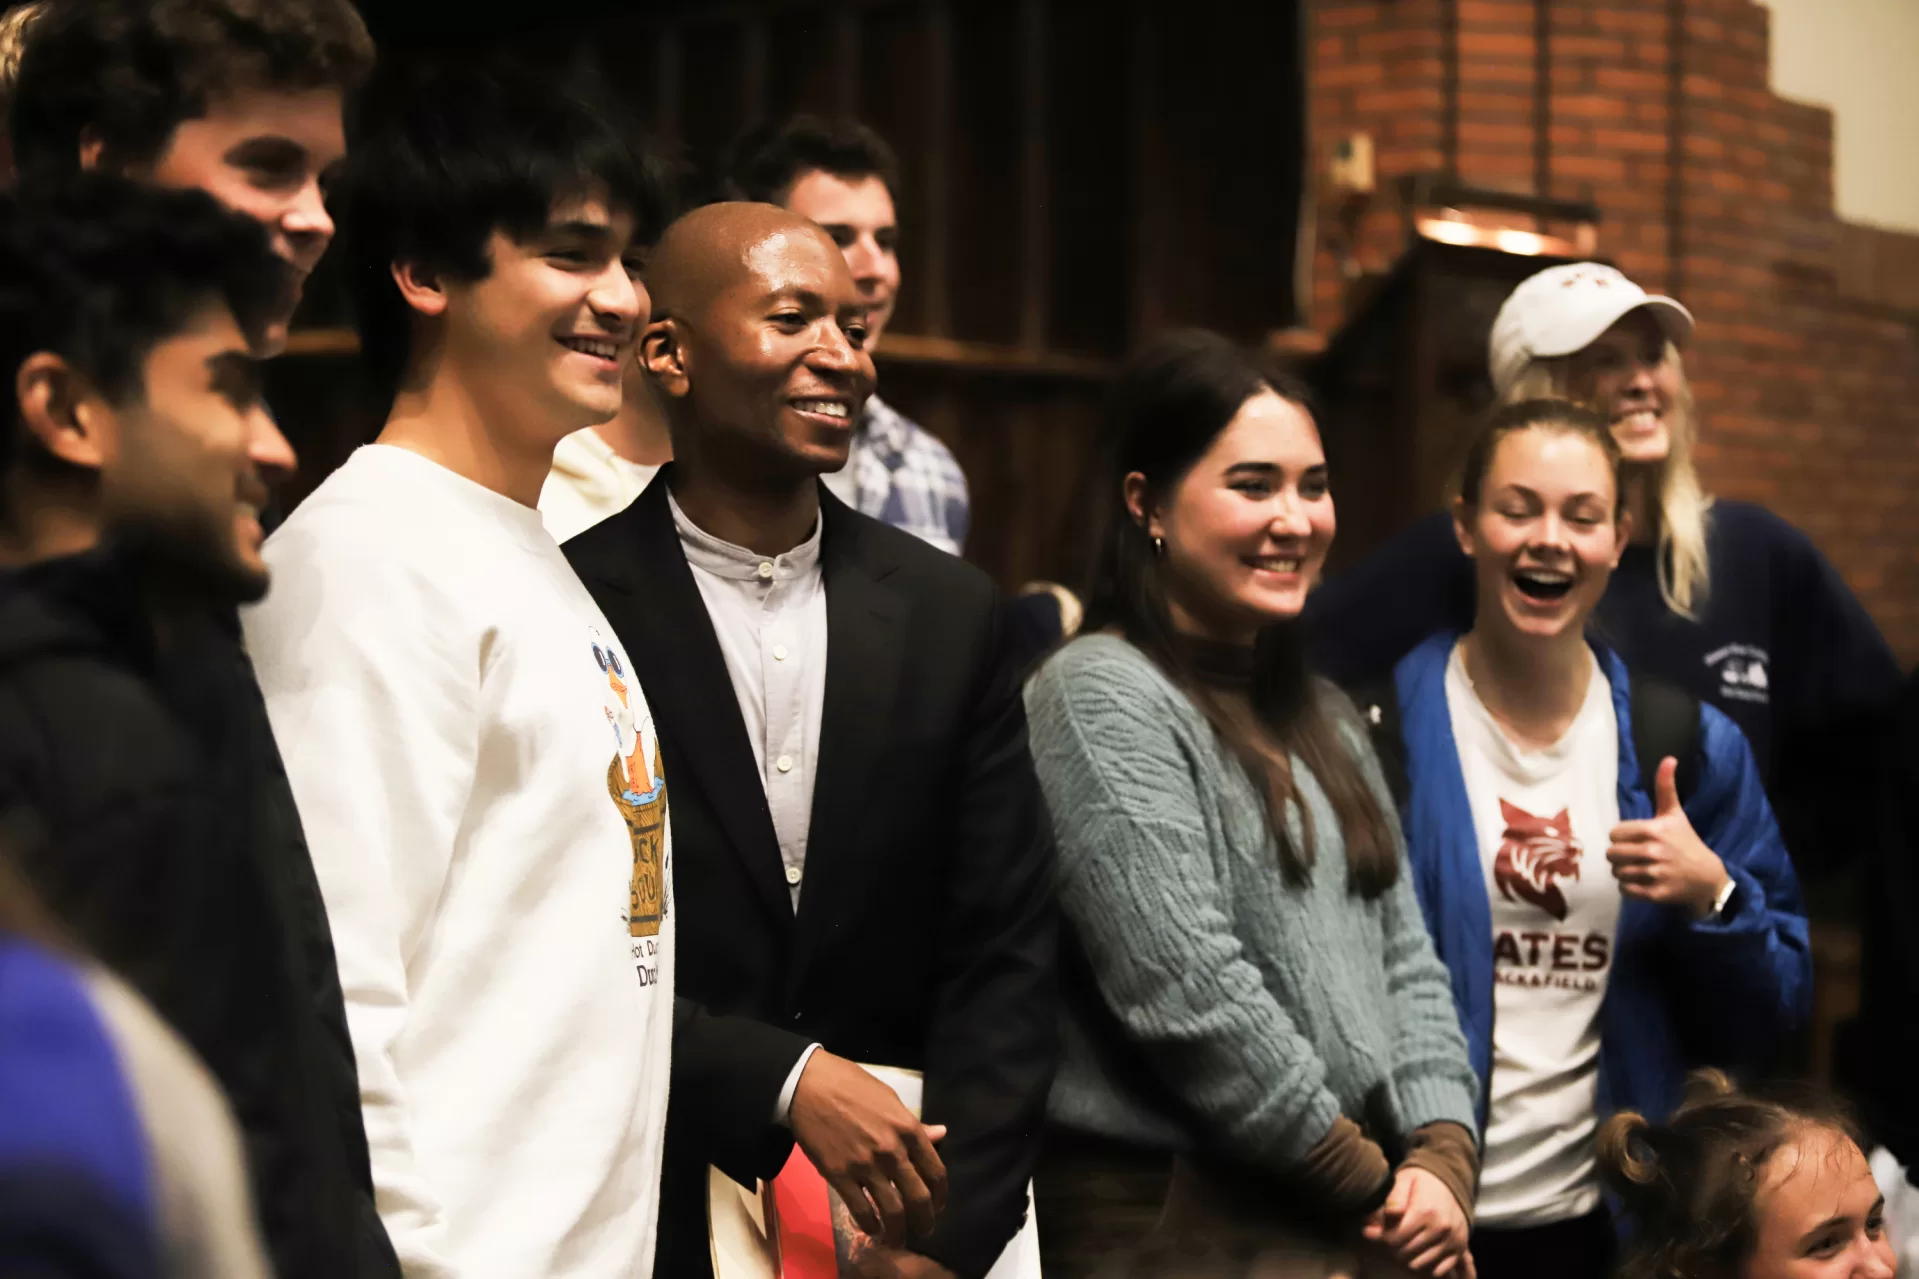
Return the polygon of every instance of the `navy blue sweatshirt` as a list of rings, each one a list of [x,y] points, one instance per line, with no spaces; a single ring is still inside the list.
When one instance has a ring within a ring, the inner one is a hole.
[[[1596,612],[1592,626],[1636,674],[1660,678],[1719,708],[1741,728],[1752,749],[1801,877],[1809,879],[1846,865],[1883,836],[1872,781],[1900,677],[1897,662],[1871,617],[1806,535],[1760,506],[1719,500],[1708,515],[1709,590],[1700,622],[1670,612],[1659,595],[1654,547],[1629,546]],[[1442,512],[1417,522],[1362,562],[1329,579],[1309,600],[1306,615],[1309,651],[1316,667],[1334,681],[1349,685],[1386,679],[1397,661],[1435,630],[1471,629],[1476,601],[1472,563],[1458,548],[1450,517]]]

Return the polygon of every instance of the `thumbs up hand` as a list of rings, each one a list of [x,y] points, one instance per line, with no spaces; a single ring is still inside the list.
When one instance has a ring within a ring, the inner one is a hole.
[[[1698,919],[1705,919],[1729,877],[1720,858],[1699,839],[1679,801],[1676,785],[1677,760],[1669,756],[1661,760],[1654,779],[1655,815],[1649,819],[1621,822],[1611,830],[1607,857],[1623,894],[1687,909]]]

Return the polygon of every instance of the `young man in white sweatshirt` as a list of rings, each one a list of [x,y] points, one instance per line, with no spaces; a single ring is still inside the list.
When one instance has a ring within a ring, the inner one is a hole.
[[[384,77],[369,94],[341,205],[364,351],[395,396],[384,431],[313,492],[266,545],[277,589],[246,621],[247,637],[302,813],[334,932],[381,1212],[408,1276],[645,1278],[651,1271],[673,1008],[673,920],[664,769],[638,671],[542,525],[536,504],[557,441],[619,409],[622,367],[649,309],[634,257],[637,212],[652,207],[619,127],[547,83],[503,70],[445,66]]]

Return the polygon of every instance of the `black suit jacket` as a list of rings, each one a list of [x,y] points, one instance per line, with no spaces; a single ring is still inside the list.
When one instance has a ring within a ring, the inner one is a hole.
[[[676,1030],[657,1277],[708,1273],[704,1166],[710,1162],[744,1183],[776,1173],[792,1150],[790,1134],[770,1122],[783,1081],[808,1043],[857,1061],[923,1070],[925,1120],[950,1128],[941,1146],[950,1196],[935,1238],[922,1251],[963,1276],[983,1275],[1021,1224],[1057,1051],[1056,922],[1051,838],[1031,761],[1016,669],[1006,658],[998,592],[978,569],[844,506],[822,488],[822,568],[829,620],[826,682],[804,888],[794,912],[764,791],[715,633],[678,539],[667,500],[670,466],[631,507],[566,543],[565,551],[629,652],[657,725],[668,785],[676,912]]]

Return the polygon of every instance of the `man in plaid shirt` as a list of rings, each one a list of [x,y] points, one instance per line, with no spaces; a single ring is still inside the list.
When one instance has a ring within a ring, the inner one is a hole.
[[[735,149],[730,178],[739,198],[777,204],[819,224],[842,250],[863,298],[868,302],[866,349],[874,350],[893,311],[900,283],[894,191],[897,186],[897,164],[889,146],[865,125],[799,116],[779,126],[750,133]],[[831,491],[854,508],[956,555],[961,552],[968,525],[969,503],[966,479],[946,444],[874,395],[869,398],[857,426],[847,466],[823,479]]]

